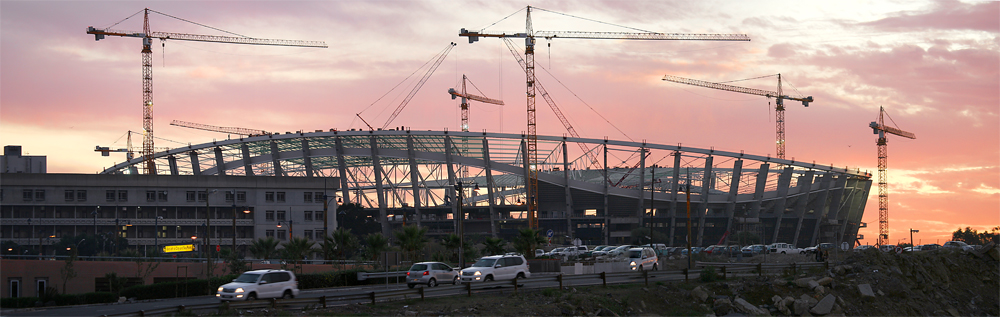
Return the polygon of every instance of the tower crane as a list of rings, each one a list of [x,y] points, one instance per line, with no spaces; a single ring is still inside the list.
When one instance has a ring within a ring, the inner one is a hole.
[[[505,32],[469,31],[464,28],[460,30],[459,36],[467,37],[470,44],[478,41],[480,37],[511,38],[525,38],[526,102],[527,116],[527,144],[528,174],[525,182],[528,210],[528,224],[530,228],[537,228],[538,167],[537,138],[535,108],[536,82],[534,60],[534,47],[536,37],[548,39],[561,38],[584,39],[652,40],[699,40],[722,41],[750,41],[749,37],[744,34],[688,34],[648,32],[593,32],[571,31],[534,31],[532,26],[531,15],[533,7],[527,5],[525,29],[523,33]]]
[[[810,102],[813,102],[813,96],[803,97],[791,97],[783,94],[781,86],[781,75],[777,74],[778,81],[777,92],[769,91],[760,89],[748,88],[719,83],[715,83],[669,75],[664,76],[663,81],[667,81],[684,84],[747,94],[762,96],[769,98],[776,98],[775,112],[776,118],[776,156],[780,159],[785,159],[785,133],[783,100],[788,99],[802,102],[803,106],[808,107]]]
[[[453,100],[461,96],[461,127],[463,132],[468,132],[469,107],[467,99],[497,105],[504,105],[504,101],[467,93],[466,84],[469,81],[466,75],[463,75],[461,92],[457,92],[454,88],[450,88],[448,92]]]
[[[389,125],[399,114],[415,95],[419,90],[445,59],[450,51],[457,45],[452,41],[443,51],[433,58],[434,62],[428,69],[423,76],[404,99],[397,107],[383,126],[382,129],[386,129]],[[360,119],[360,114],[357,115]],[[367,122],[365,122],[366,126]]]
[[[888,238],[888,198],[887,175],[887,142],[886,133],[892,134],[910,139],[916,139],[916,134],[893,127],[885,125],[884,118],[887,115],[881,106],[877,122],[870,122],[869,127],[873,129],[873,134],[877,134],[878,162],[879,181],[878,185],[879,191],[879,234],[877,242],[879,246],[883,245]]]
[[[110,28],[99,29],[92,26],[88,27],[86,33],[94,35],[96,42],[108,36],[131,37],[143,39],[141,53],[142,58],[143,120],[143,147],[142,152],[146,174],[157,174],[156,167],[153,158],[154,151],[152,83],[152,52],[151,47],[153,39],[191,41],[238,44],[327,48],[326,44],[321,41],[311,41],[253,38],[229,32],[225,32],[238,36],[225,36],[159,32],[151,32],[149,24],[149,13],[152,12],[177,19],[181,19],[146,8],[140,11],[144,15],[142,32],[114,30]]]
[[[196,123],[177,120],[173,120],[170,125],[203,130],[217,132],[247,136],[256,136],[269,134],[268,132],[263,130],[235,127],[226,127],[203,124]]]

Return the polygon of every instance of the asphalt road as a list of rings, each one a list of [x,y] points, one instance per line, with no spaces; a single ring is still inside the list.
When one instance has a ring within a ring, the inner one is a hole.
[[[5,316],[96,316],[122,314],[172,307],[206,304],[216,304],[220,302],[214,295],[154,300],[134,303],[89,305],[18,310],[7,310],[1,313]],[[340,297],[386,291],[408,289],[405,283],[388,284],[301,290],[298,298],[317,298],[327,296],[329,305],[341,305],[369,301],[349,300],[336,300]],[[519,280],[519,287],[534,289],[560,287],[555,273],[535,273],[532,278]],[[441,285],[432,289],[425,289],[425,297],[449,296],[467,296],[468,292],[464,285]],[[514,290],[511,281],[496,281],[487,283],[472,284],[473,296],[478,293],[487,293]],[[590,275],[585,279],[578,279],[583,276],[564,275],[563,287],[575,286],[602,285],[603,281]],[[682,274],[669,274],[664,272],[653,271],[649,272],[649,282],[664,281],[676,281],[685,279]],[[608,284],[634,283],[643,283],[644,279],[638,274],[627,276],[608,275]],[[692,272],[690,278],[697,279],[697,273]],[[420,296],[414,291],[409,297]]]

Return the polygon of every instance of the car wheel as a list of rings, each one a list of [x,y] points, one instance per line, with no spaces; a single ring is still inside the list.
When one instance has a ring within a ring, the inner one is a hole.
[[[484,282],[488,282],[493,281],[493,276],[491,275],[489,275],[484,278]]]
[[[523,279],[526,278],[524,273],[523,272],[519,272],[517,275],[518,280],[519,279]]]
[[[781,254],[786,254],[786,252],[784,251],[782,251]]]
[[[460,284],[460,278],[459,276],[455,276],[454,280],[453,278],[453,283],[451,284],[456,285]]]
[[[641,264],[638,268],[639,271],[643,271],[644,269],[642,265]]]
[[[257,296],[255,292],[251,292],[247,297],[246,300],[248,301],[252,301],[257,299]]]
[[[431,278],[428,283],[428,287],[433,287],[437,286],[437,284],[436,279],[432,278]]]
[[[652,268],[653,271],[657,271],[658,269],[658,268],[657,264],[654,264]]]
[[[283,295],[282,298],[283,299],[291,299],[294,297],[291,290],[286,290]]]
[[[407,284],[408,288],[413,289],[415,286],[415,284]]]

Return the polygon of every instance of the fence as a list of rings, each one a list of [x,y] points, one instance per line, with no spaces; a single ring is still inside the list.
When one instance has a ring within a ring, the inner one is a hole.
[[[326,309],[330,305],[340,305],[358,303],[368,303],[373,304],[401,299],[452,296],[462,294],[471,297],[474,290],[478,293],[498,292],[495,286],[506,285],[512,286],[515,293],[520,289],[532,289],[553,287],[552,282],[558,282],[559,290],[569,286],[598,285],[644,283],[648,286],[650,278],[659,278],[671,281],[689,280],[700,276],[700,270],[683,269],[672,271],[634,271],[613,273],[603,272],[592,274],[570,275],[562,274],[487,283],[469,283],[453,286],[375,291],[314,298],[279,299],[262,300],[246,302],[231,302],[219,304],[183,305],[143,311],[104,315],[105,316],[138,316],[180,313],[189,310],[194,311],[263,308],[279,308],[315,305]],[[822,267],[829,268],[829,262],[780,264],[705,262],[698,261],[695,267],[702,269],[712,267],[720,270],[724,279],[729,273],[740,274],[753,273],[759,275],[770,273],[796,274],[797,270]],[[358,280],[401,276],[405,276],[405,272],[358,273]]]

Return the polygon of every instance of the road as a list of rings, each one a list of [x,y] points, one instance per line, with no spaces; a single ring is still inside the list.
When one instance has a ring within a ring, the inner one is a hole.
[[[214,296],[196,296],[190,297],[155,300],[134,303],[89,305],[61,307],[37,308],[33,310],[12,310],[3,312],[3,316],[95,316],[124,314],[170,307],[220,303]],[[359,302],[358,300],[346,301],[335,299],[340,297],[386,291],[407,289],[405,282],[400,284],[386,284],[302,290],[297,298],[318,298],[325,295],[328,299],[328,305],[341,305]],[[519,280],[519,287],[533,289],[558,288],[559,284],[556,273],[535,273],[532,278]],[[510,281],[497,281],[493,282],[472,284],[473,294],[497,292],[514,289]],[[433,288],[433,292],[426,292],[428,297],[447,296],[467,296],[467,289],[462,285],[443,285]],[[602,280],[587,274],[585,279],[579,279],[585,276],[564,275],[563,287],[575,286],[602,285]],[[685,280],[682,274],[653,271],[648,274],[650,283],[661,281],[674,281]],[[644,283],[643,278],[639,275],[622,276],[609,274],[607,284]],[[697,279],[697,273],[692,272],[690,278]],[[415,291],[408,296],[414,297]]]

